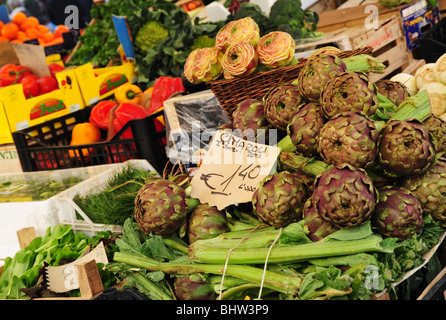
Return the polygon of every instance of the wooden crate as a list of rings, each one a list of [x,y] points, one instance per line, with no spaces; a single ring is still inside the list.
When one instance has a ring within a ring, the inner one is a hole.
[[[446,300],[446,267],[445,267],[424,290],[421,294],[417,299],[418,300]]]

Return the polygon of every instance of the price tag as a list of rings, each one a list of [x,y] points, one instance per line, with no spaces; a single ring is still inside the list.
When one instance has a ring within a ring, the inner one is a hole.
[[[208,151],[205,156],[202,164],[195,173],[191,181],[192,189],[191,196],[200,200],[200,202],[216,206],[220,211],[229,205],[251,201],[253,194],[257,189],[260,182],[275,169],[277,158],[280,152],[280,148],[273,146],[257,143],[243,139],[223,130],[218,130],[214,136]]]
[[[96,248],[86,255],[76,260],[71,263],[60,266],[55,267],[49,266],[46,269],[49,286],[49,289],[54,292],[65,292],[73,290],[79,288],[78,271],[77,265],[80,265],[90,261],[94,260],[98,263],[108,264],[108,260],[103,243],[101,242]]]

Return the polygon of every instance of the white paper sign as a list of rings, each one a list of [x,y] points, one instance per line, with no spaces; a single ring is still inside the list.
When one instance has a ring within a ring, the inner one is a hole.
[[[201,165],[194,175],[191,182],[192,188],[191,197],[199,199],[203,203],[216,206],[220,210],[224,209],[226,206],[239,203],[250,202],[253,194],[261,181],[275,169],[277,158],[280,152],[280,148],[273,146],[257,143],[243,139],[223,130],[218,130],[215,135]]]

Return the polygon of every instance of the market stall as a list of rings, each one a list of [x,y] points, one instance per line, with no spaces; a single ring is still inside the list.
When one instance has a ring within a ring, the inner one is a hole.
[[[0,143],[9,153],[1,158],[0,193],[0,228],[7,230],[0,244],[0,299],[119,300],[439,300],[443,296],[446,258],[443,242],[446,232],[445,162],[446,134],[446,48],[444,42],[443,3],[434,4],[423,1],[391,3],[349,0],[345,2],[325,1],[302,3],[298,0],[254,1],[111,1],[93,3],[90,23],[82,30],[28,26],[32,18],[21,15],[1,23],[0,60]],[[186,306],[175,313],[189,314]]]

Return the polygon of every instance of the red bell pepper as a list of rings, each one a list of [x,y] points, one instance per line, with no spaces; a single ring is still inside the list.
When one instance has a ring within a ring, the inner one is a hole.
[[[125,102],[120,104],[115,111],[114,127],[117,132],[123,128],[128,121],[136,119],[141,119],[146,117],[150,115],[149,111],[142,106],[138,104]],[[130,127],[121,135],[121,138],[128,139],[134,138],[133,137]]]
[[[150,105],[148,110],[151,114],[157,111],[163,107],[164,101],[168,99],[173,93],[181,91],[186,91],[182,83],[182,79],[179,77],[172,77],[162,76],[157,78],[153,86],[153,90]]]
[[[108,122],[110,110],[115,106],[117,105],[117,103],[111,100],[103,100],[98,103],[92,108],[89,119],[89,122],[104,130],[108,130]]]

